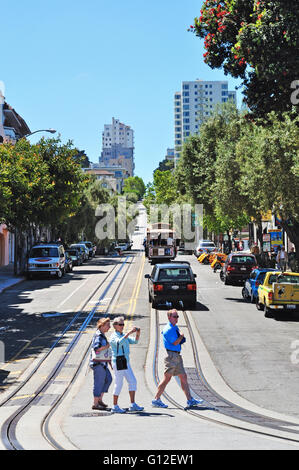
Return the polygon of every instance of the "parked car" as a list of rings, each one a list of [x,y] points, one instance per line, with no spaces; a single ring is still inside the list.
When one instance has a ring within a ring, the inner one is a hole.
[[[222,268],[220,274],[220,278],[226,285],[238,283],[244,284],[246,280],[250,275],[253,269],[257,268],[257,262],[255,257],[253,254],[238,252],[231,252],[228,256],[223,267]]]
[[[75,243],[77,244],[72,244],[71,243],[70,248],[76,248],[80,249],[80,250],[83,255],[83,261],[87,260],[89,257],[89,251],[85,244],[83,243]]]
[[[65,251],[72,260],[73,267],[74,266],[79,266],[83,264],[83,252],[78,248],[69,248]]]
[[[244,299],[249,300],[253,303],[255,303],[257,298],[259,285],[263,283],[265,276],[267,272],[275,271],[275,269],[269,268],[256,268],[251,272],[250,277],[246,279],[244,288],[242,290],[242,295]]]
[[[266,316],[271,316],[276,310],[287,311],[299,311],[299,273],[274,271],[266,273],[263,283],[258,287],[258,294],[256,302],[256,306],[258,310],[264,310]]]
[[[194,251],[195,256],[198,258],[202,253],[206,252],[210,252],[216,250],[216,247],[214,243],[210,240],[201,240],[198,244]]]
[[[127,241],[125,242],[121,242],[116,244],[114,249],[117,251],[119,250],[122,251],[127,251],[131,250],[132,244],[132,242],[131,241]]]
[[[196,304],[197,293],[196,276],[193,272],[189,263],[187,262],[174,262],[172,263],[166,263],[156,264],[153,269],[151,274],[146,274],[145,276],[148,280],[148,286],[149,300],[152,304],[153,308],[156,308],[159,304],[168,302],[175,303],[182,301],[184,306],[194,307]]]
[[[68,273],[73,271],[73,264],[72,257],[67,253],[69,252],[65,251],[65,272]]]
[[[89,251],[89,258],[91,258],[95,256],[96,247],[91,243],[93,242],[88,241],[84,241],[80,243],[82,243],[85,244]]]
[[[28,278],[32,278],[36,274],[42,274],[55,275],[59,278],[61,278],[65,271],[65,251],[63,245],[56,243],[49,244],[42,244],[36,245],[32,247],[28,256],[27,269],[26,274]]]

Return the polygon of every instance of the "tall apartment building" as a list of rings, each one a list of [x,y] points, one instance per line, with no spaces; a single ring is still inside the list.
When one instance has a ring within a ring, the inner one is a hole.
[[[107,167],[119,167],[124,168],[129,172],[129,176],[133,176],[135,167],[134,160],[134,132],[131,127],[121,123],[118,119],[112,118],[112,124],[107,124],[104,126],[104,130],[102,134],[102,152],[99,160],[100,166]]]
[[[174,98],[174,134],[175,162],[179,157],[183,144],[190,135],[197,134],[203,121],[211,115],[216,104],[232,100],[236,103],[236,92],[228,90],[228,81],[204,81],[198,79],[194,81],[183,81],[181,91],[175,93]]]

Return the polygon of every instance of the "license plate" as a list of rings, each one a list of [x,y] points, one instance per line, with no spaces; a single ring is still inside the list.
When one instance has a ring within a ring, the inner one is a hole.
[[[242,271],[246,271],[246,268],[245,267],[241,267],[240,270]]]
[[[172,288],[174,290],[178,290],[179,288],[179,286],[175,285],[173,285]]]
[[[287,305],[287,309],[295,309],[296,307],[296,305]]]
[[[52,275],[56,274],[56,271],[51,271],[50,274]]]

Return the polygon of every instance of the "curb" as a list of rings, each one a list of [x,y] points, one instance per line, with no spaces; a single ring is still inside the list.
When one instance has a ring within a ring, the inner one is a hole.
[[[12,279],[12,282],[7,285],[4,285],[2,288],[0,285],[0,294],[6,290],[21,282],[23,282],[25,279],[25,277],[21,277],[23,278]]]

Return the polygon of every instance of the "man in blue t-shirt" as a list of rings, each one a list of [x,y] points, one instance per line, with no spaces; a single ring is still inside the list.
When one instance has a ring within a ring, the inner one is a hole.
[[[197,405],[203,402],[196,400],[191,396],[186,373],[184,367],[182,358],[180,354],[181,350],[181,346],[186,340],[183,333],[182,335],[177,326],[178,318],[179,318],[177,310],[173,309],[167,312],[168,319],[168,323],[164,328],[162,332],[164,346],[167,354],[164,360],[165,366],[164,377],[158,386],[157,392],[154,400],[152,400],[152,405],[156,407],[167,408],[169,405],[164,404],[160,398],[172,377],[178,375],[180,379],[182,389],[186,395],[188,407]]]

